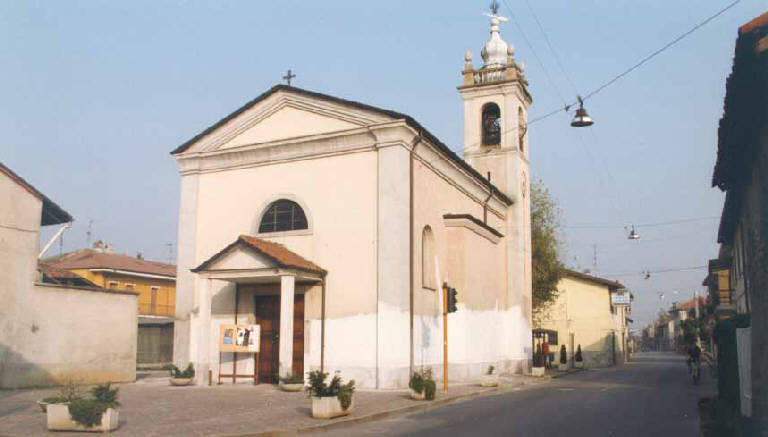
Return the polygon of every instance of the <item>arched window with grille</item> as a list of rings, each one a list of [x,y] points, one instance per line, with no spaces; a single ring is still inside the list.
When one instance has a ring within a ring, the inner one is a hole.
[[[430,226],[425,226],[422,233],[422,287],[434,290],[436,289],[435,278],[435,259],[434,236]]]
[[[302,230],[308,229],[308,221],[304,211],[299,204],[291,200],[285,199],[279,199],[269,204],[266,210],[262,216],[258,231],[260,233],[265,233]]]
[[[501,116],[499,106],[494,103],[486,103],[482,109],[482,142],[484,146],[499,146],[501,142]]]

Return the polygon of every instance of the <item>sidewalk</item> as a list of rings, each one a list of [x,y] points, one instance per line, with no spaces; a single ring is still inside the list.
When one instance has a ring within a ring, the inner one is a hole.
[[[432,406],[513,389],[526,385],[544,383],[544,379],[517,375],[503,378],[499,388],[483,388],[476,384],[454,384],[446,394],[439,390],[435,402],[420,402],[409,399],[407,390],[357,390],[355,396],[355,411],[349,416],[332,420],[320,420],[311,418],[311,401],[304,392],[296,393],[281,392],[276,386],[265,384],[255,386],[248,384],[226,385],[215,387],[170,387],[166,378],[148,378],[132,384],[120,384],[120,426],[113,434],[119,436],[251,436],[277,431],[281,434],[317,431],[323,429],[410,412]],[[58,393],[55,389],[0,391],[0,436],[84,436],[82,433],[47,432],[45,426],[46,418],[35,402],[40,399]]]

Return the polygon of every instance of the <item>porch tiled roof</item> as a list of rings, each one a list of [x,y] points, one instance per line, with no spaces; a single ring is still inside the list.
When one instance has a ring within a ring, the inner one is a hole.
[[[236,241],[232,243],[191,271],[196,272],[205,270],[228,251],[234,247],[241,246],[265,256],[270,259],[282,268],[291,268],[325,275],[326,271],[312,262],[293,252],[281,244],[248,235],[240,235]]]

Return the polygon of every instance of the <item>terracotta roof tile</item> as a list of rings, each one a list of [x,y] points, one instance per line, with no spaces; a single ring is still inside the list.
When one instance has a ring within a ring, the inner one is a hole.
[[[739,34],[748,33],[756,29],[761,27],[768,26],[768,12],[766,12],[761,15],[753,19],[739,28]]]
[[[326,271],[312,262],[293,252],[281,244],[258,238],[246,235],[240,235],[237,240],[229,245],[191,271],[196,272],[204,270],[231,249],[236,246],[241,245],[251,250],[253,250],[269,258],[282,268],[291,268],[325,275]]]
[[[70,270],[81,269],[111,269],[128,271],[137,273],[148,274],[171,277],[176,278],[176,267],[175,265],[140,259],[125,255],[111,253],[101,252],[91,249],[83,249],[54,258],[46,260],[49,265],[54,268]]]

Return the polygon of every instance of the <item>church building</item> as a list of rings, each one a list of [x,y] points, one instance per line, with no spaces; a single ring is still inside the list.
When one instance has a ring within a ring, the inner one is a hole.
[[[179,367],[194,362],[200,384],[232,381],[231,375],[249,375],[263,382],[274,382],[277,375],[301,375],[319,368],[368,388],[406,388],[410,373],[429,366],[437,380],[443,375],[443,283],[457,290],[457,311],[448,315],[448,374],[451,381],[476,379],[492,364],[502,374],[528,371],[531,345],[531,255],[527,113],[531,101],[521,66],[515,62],[513,47],[501,39],[498,26],[505,18],[491,14],[490,37],[481,50],[482,67],[475,69],[470,52],[466,52],[460,92],[465,117],[463,159],[409,115],[287,85],[276,85],[171,152],[179,164],[181,180],[174,360]],[[258,325],[258,354],[221,351],[222,324]]]

